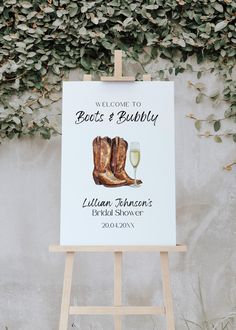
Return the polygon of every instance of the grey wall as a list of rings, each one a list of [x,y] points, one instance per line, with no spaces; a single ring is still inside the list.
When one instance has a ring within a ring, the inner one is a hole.
[[[188,113],[196,113],[202,118],[211,112],[211,104],[206,101],[199,106],[194,103],[195,92],[187,87],[187,80],[195,78],[185,73],[176,79],[176,171],[177,193],[177,234],[178,242],[188,244],[187,254],[172,255],[170,260],[177,330],[187,329],[183,318],[199,323],[219,317],[226,317],[235,310],[236,304],[236,266],[235,250],[236,181],[235,170],[229,173],[222,170],[223,165],[235,158],[235,147],[231,141],[218,144],[209,139],[200,139],[197,135],[192,122],[184,116]],[[59,241],[60,173],[60,137],[48,141],[26,138],[22,140],[5,141],[0,148],[0,329],[19,330],[56,330],[58,326],[64,262],[64,256],[60,254],[49,254],[48,245]],[[113,282],[112,255],[96,254],[81,254],[76,261],[72,300],[76,304],[112,304],[113,294]],[[162,304],[161,285],[159,271],[159,260],[156,254],[134,254],[124,255],[124,304]],[[79,330],[113,330],[112,317],[70,317],[70,328],[73,322]],[[149,317],[127,317],[124,321],[124,330],[141,330],[166,329],[161,318]],[[219,84],[211,77],[204,77],[210,90]],[[225,110],[221,106],[214,110],[218,116]],[[189,329],[200,329],[196,326],[189,324]],[[200,297],[200,288],[204,304],[204,309]],[[136,69],[129,66],[125,72]],[[227,329],[236,329],[236,323]],[[148,69],[155,71],[155,64]],[[205,325],[202,329],[211,329]]]

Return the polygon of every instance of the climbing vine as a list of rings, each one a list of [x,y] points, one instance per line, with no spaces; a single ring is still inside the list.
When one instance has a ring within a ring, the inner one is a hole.
[[[60,115],[60,111],[52,110],[52,105],[60,100],[61,81],[71,69],[79,68],[86,72],[111,73],[114,67],[110,64],[110,56],[114,49],[122,49],[128,57],[140,63],[145,70],[149,62],[159,58],[166,59],[170,65],[155,72],[158,79],[168,79],[168,75],[177,75],[187,71],[195,73],[198,80],[205,73],[217,74],[217,79],[223,81],[224,87],[222,91],[218,90],[211,94],[207,94],[205,86],[202,82],[189,82],[189,87],[196,89],[196,102],[200,103],[204,98],[208,98],[213,102],[213,106],[223,102],[228,103],[228,108],[222,117],[218,118],[214,113],[206,118],[199,118],[194,114],[186,114],[195,124],[200,136],[213,137],[219,144],[225,136],[236,142],[236,131],[233,122],[236,122],[236,84],[233,78],[236,58],[236,2],[231,0],[113,0],[105,2],[101,0],[92,1],[60,0],[27,1],[23,0],[6,0],[0,2],[0,130],[0,139],[40,134],[44,138],[49,139],[51,135],[61,132],[56,118]],[[226,120],[232,120],[232,131],[222,131],[221,123]],[[203,127],[206,122],[212,126],[212,131],[204,131]],[[197,70],[189,61],[192,57],[196,59]]]

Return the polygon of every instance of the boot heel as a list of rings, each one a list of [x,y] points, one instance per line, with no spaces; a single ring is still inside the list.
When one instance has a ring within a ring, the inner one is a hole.
[[[100,185],[101,185],[101,183],[99,179],[97,177],[93,176],[93,177],[95,184]]]

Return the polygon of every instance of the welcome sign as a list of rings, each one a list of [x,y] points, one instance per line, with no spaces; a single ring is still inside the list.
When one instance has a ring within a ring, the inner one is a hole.
[[[61,220],[60,245],[176,245],[175,168],[174,126],[174,88],[172,82],[85,82],[63,82],[62,150],[61,199]]]

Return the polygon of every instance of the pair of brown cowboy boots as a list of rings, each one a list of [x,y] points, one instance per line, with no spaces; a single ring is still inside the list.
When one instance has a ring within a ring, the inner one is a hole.
[[[93,140],[93,153],[94,165],[93,176],[95,183],[99,185],[103,185],[107,187],[117,187],[135,184],[135,180],[129,177],[125,170],[126,157],[128,146],[128,142],[118,136],[112,139],[108,137],[103,138],[99,136]],[[136,180],[136,184],[140,184],[143,182],[140,180]]]

